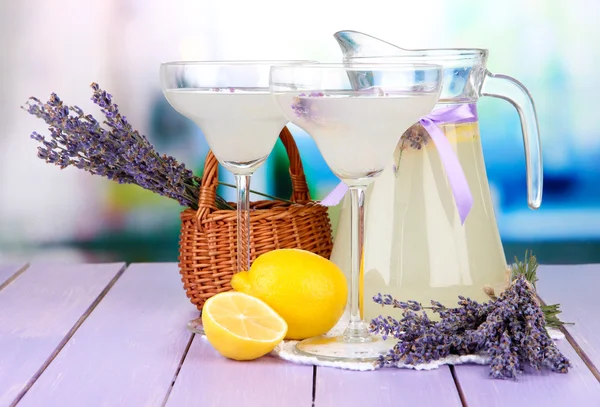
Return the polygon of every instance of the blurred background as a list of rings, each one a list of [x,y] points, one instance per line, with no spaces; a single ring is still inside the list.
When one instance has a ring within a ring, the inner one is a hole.
[[[600,263],[600,123],[594,95],[600,90],[600,76],[595,73],[600,56],[600,4],[587,0],[506,0],[502,2],[425,0],[415,2],[306,0],[293,3],[271,0],[169,0],[12,0],[0,1],[1,76],[0,129],[0,261],[68,259],[83,261],[176,261],[180,205],[134,186],[120,185],[72,168],[61,170],[36,158],[36,143],[28,137],[34,130],[47,135],[44,123],[20,109],[30,95],[45,100],[55,91],[64,101],[96,115],[89,86],[94,80],[109,92],[133,126],[148,137],[160,152],[174,156],[200,175],[208,148],[198,127],[171,109],[159,89],[158,64],[171,60],[262,59],[312,59],[337,62],[342,55],[331,34],[340,30],[359,30],[406,48],[475,47],[490,49],[489,71],[515,76],[527,86],[535,99],[542,136],[544,167],[544,196],[541,210],[533,211],[527,208],[524,152],[517,112],[509,104],[497,99],[482,99],[479,104],[481,131],[487,170],[496,205],[496,213],[507,258],[520,257],[530,248],[543,263]],[[313,198],[322,199],[337,182],[308,135],[292,126],[306,169]],[[285,153],[279,142],[268,162],[254,177],[252,188],[286,198],[290,192]],[[223,187],[219,192],[233,201],[234,191]],[[223,170],[221,180],[233,181]]]

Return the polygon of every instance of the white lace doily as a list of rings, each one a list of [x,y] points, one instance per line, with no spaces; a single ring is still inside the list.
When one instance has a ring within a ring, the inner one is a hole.
[[[339,361],[335,362],[318,360],[314,357],[307,356],[296,353],[295,346],[298,341],[290,341],[282,341],[271,353],[271,356],[280,358],[284,360],[299,364],[313,365],[359,371],[369,371],[378,369],[377,363],[368,362],[345,362]],[[415,365],[408,365],[399,363],[394,367],[401,368],[407,368],[417,370],[432,370],[444,365],[454,365],[471,363],[484,365],[488,363],[488,358],[484,355],[475,354],[460,356],[454,355],[433,362]],[[342,334],[348,322],[349,315],[347,311],[336,325],[326,336],[336,336]],[[560,330],[549,328],[547,330],[550,336],[554,340],[560,340],[564,339],[564,335]],[[391,349],[396,342],[393,338],[389,340]],[[200,335],[200,331],[192,329],[192,331]],[[201,335],[203,339],[206,335]]]

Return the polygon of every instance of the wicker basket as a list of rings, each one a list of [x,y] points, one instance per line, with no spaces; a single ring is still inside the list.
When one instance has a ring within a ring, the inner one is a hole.
[[[217,210],[215,206],[216,191],[218,184],[218,163],[211,151],[206,158],[199,196],[199,210],[187,209],[180,214],[181,219],[179,267],[185,291],[191,302],[200,310],[207,299],[214,295],[231,289],[230,280],[235,271],[237,263],[237,215],[235,210]],[[311,201],[302,164],[297,147],[289,130],[285,128],[279,133],[290,161],[290,173],[292,184],[292,204],[275,200],[267,200],[252,202],[250,219],[251,227],[251,260],[264,253],[278,248],[299,248],[329,258],[333,246],[331,226],[326,206]]]

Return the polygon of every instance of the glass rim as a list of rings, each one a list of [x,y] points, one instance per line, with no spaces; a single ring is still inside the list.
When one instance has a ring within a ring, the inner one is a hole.
[[[317,62],[313,60],[203,60],[205,61],[195,60],[185,61],[181,60],[179,61],[169,61],[160,63],[161,67],[178,66],[232,66],[255,65],[273,65],[288,64],[292,66],[300,64]]]
[[[372,70],[370,71],[387,70],[398,70],[420,68],[426,69],[441,70],[443,69],[443,65],[431,63],[414,63],[410,62],[398,63],[391,62],[375,63],[354,63],[350,62],[332,63],[320,63],[310,63],[299,65],[292,65],[294,64],[272,66],[271,70],[292,69],[333,69],[357,71]]]
[[[408,53],[403,55],[384,55],[362,56],[354,56],[344,58],[344,61],[351,63],[356,63],[353,61],[365,61],[381,59],[397,59],[410,61],[415,60],[433,60],[446,61],[471,60],[479,58],[485,58],[487,54],[487,50],[464,49],[460,49],[443,49],[421,50],[411,50],[412,55]],[[357,62],[361,64],[366,62]]]

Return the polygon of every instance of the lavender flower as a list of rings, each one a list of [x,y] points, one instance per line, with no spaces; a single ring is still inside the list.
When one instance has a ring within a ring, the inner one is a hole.
[[[524,261],[519,261],[515,256],[515,263],[510,266],[509,270],[510,276],[510,281],[515,280],[518,276],[523,275],[528,282],[535,288],[538,280],[537,273],[538,264],[536,256],[535,256],[527,251],[525,253]],[[562,312],[560,309],[560,304],[542,304],[541,307],[547,327],[559,328],[570,323],[564,322],[557,316]],[[492,300],[496,300],[497,298],[495,291],[492,287],[486,286],[482,289]]]
[[[311,109],[310,100],[306,98],[315,97],[322,97],[325,95],[321,92],[312,92],[308,94],[302,93],[294,97],[294,102],[291,107],[297,117],[307,120],[314,121],[318,119],[315,113]]]
[[[236,90],[236,89],[232,87],[224,88],[215,87],[210,89],[213,92],[224,92],[226,91],[230,93],[234,93]]]
[[[408,129],[401,137],[401,149],[407,148],[407,146],[417,150],[421,150],[423,146],[427,145],[430,139],[430,137],[426,130],[423,128],[421,124],[415,124]]]
[[[87,115],[77,106],[67,107],[56,94],[52,93],[50,99],[45,103],[34,97],[30,98],[23,109],[46,122],[50,133],[48,138],[35,132],[31,133],[31,138],[41,144],[38,148],[38,157],[63,169],[72,166],[120,183],[134,184],[151,191],[175,200],[184,206],[197,209],[200,179],[182,164],[172,157],[159,154],[144,135],[133,129],[126,117],[121,114],[117,104],[113,103],[111,95],[99,87],[97,83],[91,83],[93,94],[91,100],[98,106],[105,117],[104,127],[91,115]],[[221,197],[217,197],[216,206],[222,209],[232,209]]]
[[[379,316],[371,322],[371,331],[387,337],[394,337],[400,341],[380,360],[380,366],[393,365],[398,363],[411,364],[426,363],[452,355],[464,355],[478,353],[486,353],[490,360],[490,375],[497,379],[517,378],[527,363],[535,369],[549,368],[554,372],[566,373],[571,365],[568,359],[562,355],[546,331],[544,315],[532,285],[521,275],[494,301],[482,304],[459,295],[458,308],[447,308],[438,302],[432,301],[430,309],[439,315],[440,321],[431,321],[422,307],[415,301],[402,302],[395,300],[390,296],[379,294],[373,298],[376,303],[403,309],[403,318],[397,321],[390,317]]]

